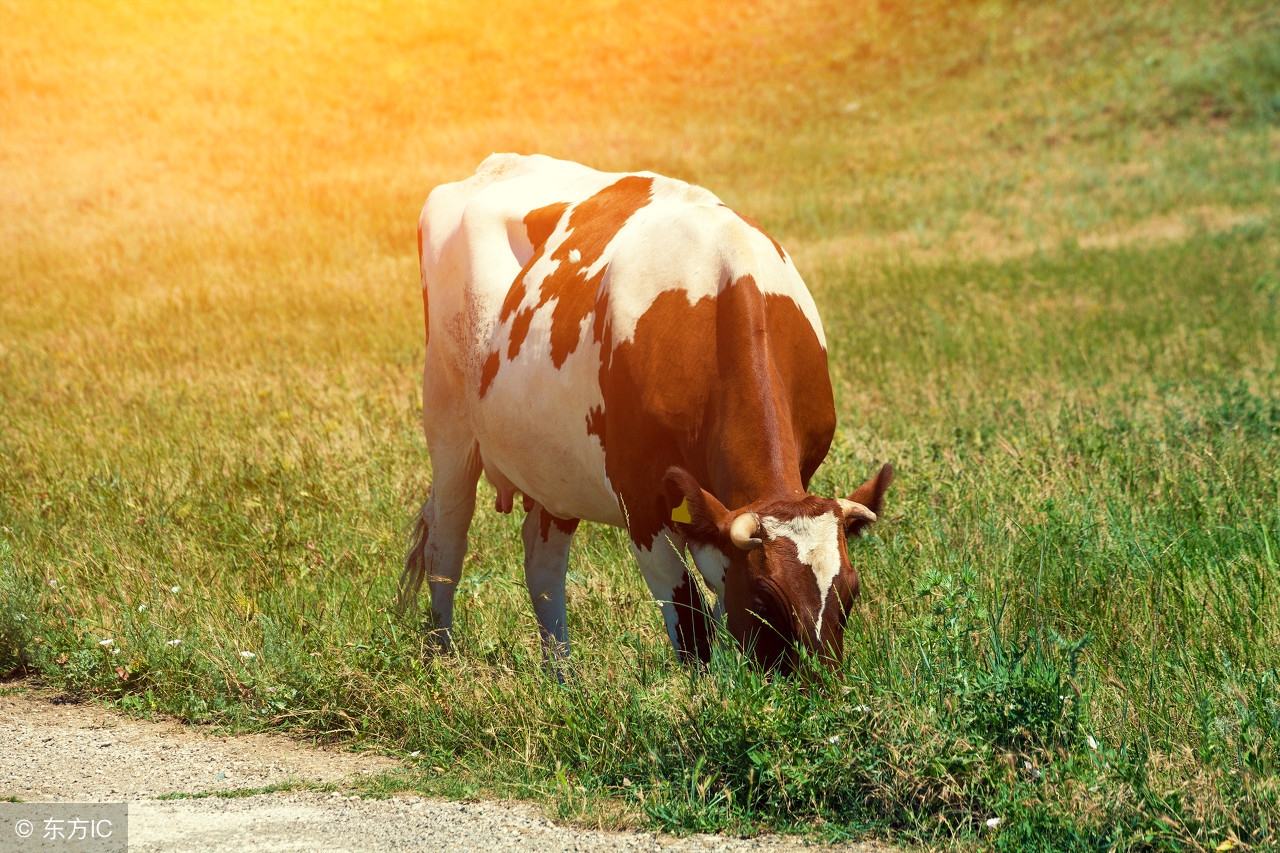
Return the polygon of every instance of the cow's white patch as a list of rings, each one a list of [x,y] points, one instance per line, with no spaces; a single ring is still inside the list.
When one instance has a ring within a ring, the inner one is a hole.
[[[682,543],[674,532],[664,529],[653,540],[649,549],[644,548],[631,540],[632,550],[647,586],[660,607],[672,646],[679,650],[678,625],[678,612],[673,601],[676,589],[683,583],[686,569],[682,555]]]
[[[575,264],[579,263],[581,259],[581,254],[579,250],[575,248],[570,250],[568,254],[568,259],[570,263]]]
[[[799,560],[813,571],[819,592],[819,609],[814,632],[820,640],[822,622],[829,590],[839,572],[841,564],[839,550],[838,526],[839,522],[834,512],[811,517],[798,517],[786,522],[767,515],[762,518],[762,523],[769,538],[785,537],[795,544]]]
[[[717,598],[723,598],[724,592],[725,575],[729,564],[729,558],[715,546],[690,543],[688,549],[698,571]]]

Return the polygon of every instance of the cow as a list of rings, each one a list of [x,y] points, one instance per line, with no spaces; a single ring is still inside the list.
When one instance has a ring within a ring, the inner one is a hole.
[[[400,584],[400,608],[414,607],[424,578],[430,583],[432,625],[440,644],[449,647],[455,598],[482,471],[496,490],[496,510],[511,513],[517,492],[522,496],[525,577],[546,655],[567,656],[565,572],[572,538],[581,519],[625,528],[645,583],[660,606],[669,639],[681,661],[708,661],[716,619],[759,664],[789,672],[806,653],[832,663],[841,657],[845,622],[860,585],[845,546],[875,520],[894,472],[888,464],[844,499],[808,495],[808,483],[829,450],[836,422],[824,334],[814,302],[785,250],[754,221],[736,213],[706,189],[649,172],[607,173],[540,155],[493,154],[468,179],[434,188],[419,217],[419,256],[427,339],[422,420],[434,474],[430,494],[417,519]],[[710,609],[684,558],[685,550],[716,600]]]

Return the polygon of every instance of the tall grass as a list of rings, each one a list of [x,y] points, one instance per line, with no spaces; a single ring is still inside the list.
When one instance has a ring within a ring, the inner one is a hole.
[[[567,817],[612,825],[642,820],[677,831],[782,829],[1005,849],[1177,849],[1276,844],[1280,529],[1280,251],[1272,47],[1278,19],[1266,4],[984,4],[762,4],[693,10],[626,2],[566,10],[515,3],[482,20],[443,3],[364,10],[338,3],[310,16],[270,5],[19,5],[0,44],[0,182],[0,671],[27,672],[140,713],[165,712],[242,729],[271,728],[403,753],[409,769],[377,784],[455,795],[489,792],[537,798]],[[492,513],[483,493],[459,596],[458,654],[429,656],[421,628],[389,613],[410,516],[432,479],[418,425],[421,338],[412,225],[426,190],[505,148],[542,150],[612,168],[652,168],[703,182],[764,222],[798,257],[826,323],[841,431],[813,489],[839,495],[885,460],[899,468],[884,520],[852,553],[864,581],[841,670],[813,685],[771,680],[723,648],[705,672],[679,668],[619,531],[584,526],[574,545],[568,586],[574,666],[563,682],[544,670],[520,569],[518,519]]]

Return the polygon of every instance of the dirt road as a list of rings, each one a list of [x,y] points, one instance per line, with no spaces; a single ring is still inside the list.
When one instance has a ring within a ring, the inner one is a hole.
[[[331,783],[345,790],[361,777],[394,769],[401,763],[388,757],[313,748],[279,736],[216,736],[172,722],[149,722],[122,717],[96,705],[71,703],[27,685],[0,691],[0,799],[15,798],[22,802],[129,802],[129,849],[140,851],[381,851],[386,850],[497,851],[776,851],[838,849],[861,853],[893,853],[889,847],[866,844],[824,849],[777,837],[739,839],[714,836],[673,837],[644,832],[616,833],[557,826],[530,805],[500,802],[458,803],[405,795],[377,801],[348,794],[305,790],[244,796],[157,800],[156,796],[258,789],[288,782]]]

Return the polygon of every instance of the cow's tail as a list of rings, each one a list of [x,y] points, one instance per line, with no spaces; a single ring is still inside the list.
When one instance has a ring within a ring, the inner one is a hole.
[[[427,552],[429,533],[429,523],[428,506],[425,502],[418,514],[410,540],[409,548],[406,556],[404,569],[400,578],[397,608],[400,613],[405,613],[416,607],[418,596],[427,572]]]

